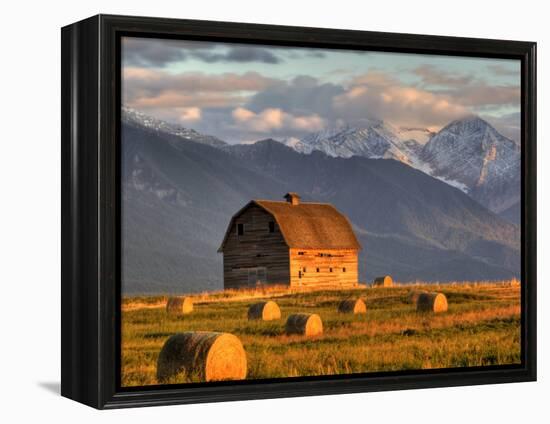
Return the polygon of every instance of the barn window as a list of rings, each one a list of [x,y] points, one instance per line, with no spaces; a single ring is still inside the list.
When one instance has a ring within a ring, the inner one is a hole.
[[[333,268],[331,266],[329,269],[330,272],[333,272]]]
[[[344,272],[346,272],[346,268],[344,266],[342,270]]]
[[[303,255],[306,253],[302,251],[300,251],[299,250],[298,255]]]
[[[237,235],[241,236],[242,235],[244,234],[244,224],[240,223],[238,224],[237,225]]]
[[[303,267],[303,271],[305,274],[306,270],[306,267]]]
[[[317,267],[316,270],[316,272],[320,272],[320,268]]]
[[[272,221],[270,221],[269,224],[269,233],[274,233],[275,231],[275,223]]]

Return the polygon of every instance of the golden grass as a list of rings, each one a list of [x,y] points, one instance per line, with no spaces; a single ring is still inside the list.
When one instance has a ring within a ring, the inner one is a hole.
[[[193,295],[195,309],[191,315],[169,316],[162,307],[163,296],[140,297],[124,299],[122,318],[122,385],[127,386],[157,384],[156,362],[164,342],[173,334],[188,331],[215,331],[232,333],[241,340],[248,358],[248,379],[253,379],[429,368],[456,367],[520,363],[520,290],[519,285],[507,282],[482,282],[448,285],[417,284],[413,287],[399,283],[393,287],[368,288],[298,292],[281,288],[259,292],[255,290]],[[442,292],[448,298],[448,311],[440,314],[418,314],[408,298],[411,289]],[[285,318],[294,313],[320,314],[323,322],[323,334],[310,338],[300,335],[287,335],[285,331]],[[275,321],[247,320],[247,309],[260,299],[265,299],[276,298],[281,310],[283,320]],[[366,301],[368,313],[359,315],[338,313],[338,306],[342,300],[360,297]]]
[[[242,300],[249,300],[281,297],[291,294],[313,293],[318,292],[342,291],[341,287],[325,287],[321,288],[311,287],[290,287],[286,285],[269,284],[264,286],[260,285],[253,288],[247,288],[220,290],[197,293],[186,293],[185,296],[190,298],[194,303],[203,304],[208,303],[231,302]],[[520,288],[520,281],[516,279],[502,281],[483,280],[477,281],[459,281],[443,283],[427,283],[418,281],[406,282],[399,282],[393,281],[392,287],[406,287],[410,289],[420,289],[436,291],[442,288],[453,288],[470,289],[483,288],[484,290],[495,289],[499,290],[504,287]],[[152,309],[165,307],[170,295],[153,295],[123,296],[121,305],[122,311],[130,311],[138,309]],[[363,291],[367,289],[379,289],[383,287],[375,287],[360,282],[356,287],[345,288],[345,291]]]

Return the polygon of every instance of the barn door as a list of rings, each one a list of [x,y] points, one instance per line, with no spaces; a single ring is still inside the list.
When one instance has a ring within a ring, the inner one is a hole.
[[[248,272],[248,285],[249,287],[253,287],[256,285],[257,273],[256,269],[249,269]]]
[[[267,271],[266,267],[259,267],[257,268],[252,268],[248,270],[248,286],[253,287],[257,286],[257,285],[266,283],[267,281]]]
[[[257,282],[261,284],[263,284],[267,282],[267,271],[265,267],[261,267],[257,269]]]

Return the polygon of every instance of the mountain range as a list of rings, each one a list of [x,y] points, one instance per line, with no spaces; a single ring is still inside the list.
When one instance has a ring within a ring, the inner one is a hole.
[[[142,126],[154,132],[173,135],[181,138],[185,140],[190,140],[204,144],[210,145],[216,147],[224,147],[227,143],[213,136],[200,133],[192,129],[190,129],[161,120],[149,116],[129,107],[122,107],[122,115],[125,122]]]
[[[502,135],[486,121],[476,116],[470,116],[452,122],[436,133],[420,128],[397,128],[386,122],[375,119],[362,119],[352,126],[346,124],[307,135],[300,139],[287,139],[282,142],[299,152],[308,154],[314,151],[321,151],[330,156],[347,158],[354,156],[377,158],[395,159],[422,171],[460,189],[478,202],[515,223],[519,223],[519,216],[509,212],[510,208],[519,210],[520,194],[520,150],[516,143]]]
[[[390,274],[400,281],[445,281],[512,278],[520,275],[519,228],[494,213],[462,191],[399,160],[375,159],[357,155],[342,157],[314,149],[306,155],[280,142],[268,139],[249,145],[229,145],[180,127],[166,125],[123,111],[122,133],[122,272],[124,293],[158,293],[200,291],[222,288],[222,257],[216,252],[231,216],[252,198],[279,199],[288,191],[298,191],[305,201],[330,202],[348,216],[363,247],[360,257],[360,280],[367,281],[380,274]],[[384,129],[372,129],[374,138],[385,138]],[[436,136],[431,136],[421,150]]]

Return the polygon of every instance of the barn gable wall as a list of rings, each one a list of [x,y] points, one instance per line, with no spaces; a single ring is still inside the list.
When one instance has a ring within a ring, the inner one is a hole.
[[[318,286],[322,285],[331,286],[355,286],[358,282],[358,255],[356,250],[312,249],[290,249],[290,276],[291,286]]]
[[[289,250],[273,217],[259,206],[252,204],[233,220],[223,248],[224,288],[235,288],[252,285],[255,274],[261,278],[265,275],[265,284],[289,284]],[[237,231],[238,224],[244,224],[244,235],[238,235]],[[269,222],[274,224],[274,233],[269,232]]]

